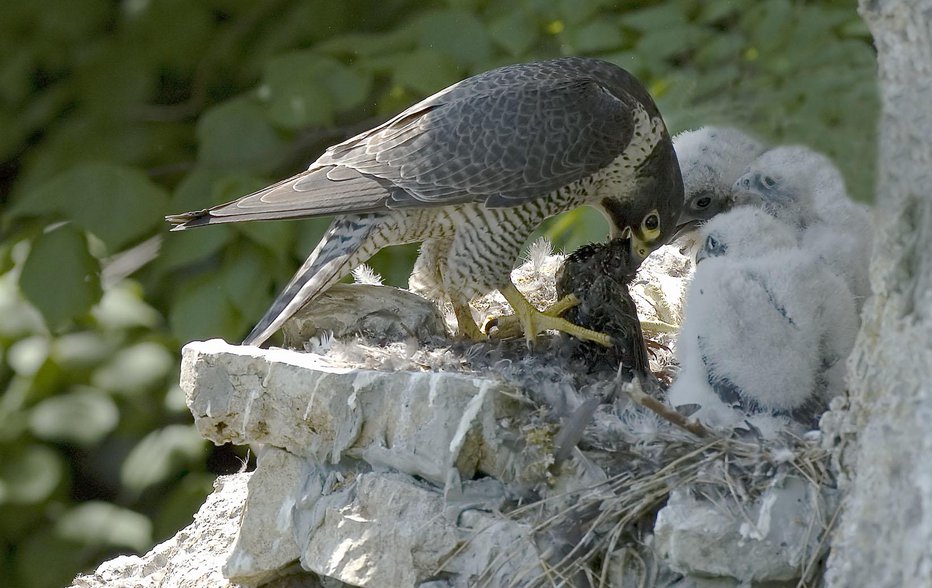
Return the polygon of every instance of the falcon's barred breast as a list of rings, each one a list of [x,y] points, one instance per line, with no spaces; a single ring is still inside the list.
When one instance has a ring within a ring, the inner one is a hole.
[[[632,253],[640,260],[671,237],[683,202],[683,183],[670,137],[654,102],[642,84],[623,68],[594,58],[563,58],[546,61],[506,66],[461,81],[412,106],[385,123],[330,148],[304,172],[235,201],[204,210],[167,217],[177,230],[224,222],[336,216],[325,236],[245,341],[260,345],[297,311],[384,246],[422,241],[423,245],[410,283],[433,297],[452,301],[460,335],[481,336],[468,307],[471,298],[498,288],[514,308],[529,339],[542,328],[555,328],[598,341],[598,334],[541,314],[510,283],[510,271],[529,235],[544,219],[585,204],[601,209],[608,219],[613,237],[631,235]]]

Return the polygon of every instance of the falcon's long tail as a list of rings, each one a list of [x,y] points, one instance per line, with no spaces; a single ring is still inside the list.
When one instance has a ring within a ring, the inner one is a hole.
[[[386,215],[374,213],[370,214],[341,216],[334,219],[321,241],[244,341],[245,345],[261,345],[289,319],[305,305],[348,274],[357,265],[364,262],[382,246],[371,238]]]

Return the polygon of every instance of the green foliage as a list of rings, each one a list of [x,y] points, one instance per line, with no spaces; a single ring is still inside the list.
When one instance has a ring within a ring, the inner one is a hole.
[[[176,382],[180,343],[214,336],[236,341],[245,335],[326,228],[327,219],[218,227],[168,235],[162,214],[202,208],[240,196],[301,169],[324,149],[464,77],[502,64],[570,54],[599,56],[625,66],[646,82],[673,132],[706,124],[738,124],[773,142],[804,142],[836,158],[856,198],[871,199],[878,109],[873,50],[853,0],[764,0],[747,4],[726,0],[516,0],[345,0],[201,1],[9,0],[0,23],[0,190],[0,387],[0,575],[5,586],[61,586],[77,572],[119,552],[142,551],[187,523],[216,473],[240,467],[224,451],[208,448],[193,429]],[[540,231],[567,248],[603,237],[606,225],[596,212],[582,209],[553,220]],[[404,284],[416,249],[402,246],[381,252],[372,262],[391,284]]]
[[[99,299],[101,292],[98,275],[99,261],[89,253],[85,234],[69,224],[50,227],[33,241],[20,276],[19,285],[26,298],[41,312],[50,328],[57,330],[77,315],[86,312]],[[48,268],[57,268],[51,273]]]
[[[19,221],[28,216],[35,216],[68,220],[101,240],[110,252],[116,252],[159,228],[159,217],[166,213],[168,198],[166,191],[155,184],[140,170],[109,163],[89,163],[78,165],[53,177],[25,194],[9,211],[10,220]]]

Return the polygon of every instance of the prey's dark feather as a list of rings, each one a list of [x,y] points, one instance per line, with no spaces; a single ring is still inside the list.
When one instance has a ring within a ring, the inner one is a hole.
[[[582,247],[568,257],[558,272],[556,285],[558,298],[574,293],[581,302],[562,316],[575,324],[602,332],[612,337],[613,346],[609,348],[590,342],[579,342],[578,354],[592,370],[607,368],[615,370],[620,363],[624,370],[634,374],[647,374],[649,370],[649,359],[635,304],[628,290],[628,285],[635,275],[638,264],[631,259],[629,239],[615,239],[608,243],[592,244]]]

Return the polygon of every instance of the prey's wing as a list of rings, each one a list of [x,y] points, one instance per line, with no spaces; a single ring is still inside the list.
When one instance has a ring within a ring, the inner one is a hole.
[[[438,206],[481,201],[490,206],[512,206],[539,197],[594,173],[618,157],[633,138],[636,115],[646,116],[644,107],[632,94],[615,95],[591,76],[558,72],[550,76],[525,78],[509,76],[478,83],[472,78],[451,87],[415,105],[380,126],[328,149],[307,171],[241,199],[208,210],[169,217],[170,221],[187,227],[210,223],[385,211],[392,208]]]

